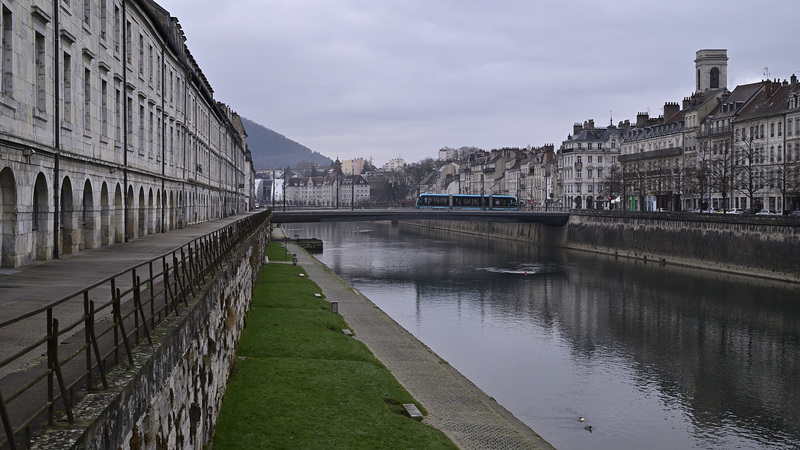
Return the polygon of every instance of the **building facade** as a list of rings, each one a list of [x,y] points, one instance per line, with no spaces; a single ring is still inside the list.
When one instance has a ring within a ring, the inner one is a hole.
[[[250,208],[254,177],[244,129],[236,113],[213,98],[213,90],[190,53],[178,21],[156,3],[146,0],[106,0],[62,1],[0,0],[0,25],[2,77],[0,83],[0,197],[2,216],[0,228],[0,261],[3,267],[18,267],[56,257],[246,211]]]

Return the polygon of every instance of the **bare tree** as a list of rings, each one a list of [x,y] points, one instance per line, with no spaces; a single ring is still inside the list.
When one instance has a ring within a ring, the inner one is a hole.
[[[768,184],[763,166],[764,158],[763,150],[755,144],[755,136],[746,136],[746,132],[742,128],[742,137],[737,139],[735,150],[735,159],[737,170],[736,183],[736,187],[743,192],[748,199],[748,203],[752,213],[756,213],[756,194]]]
[[[734,179],[735,157],[735,153],[731,147],[730,142],[726,140],[713,143],[712,152],[712,157],[709,166],[710,183],[712,190],[721,194],[722,198],[722,204],[717,206],[724,210],[729,209],[729,197],[731,193]]]

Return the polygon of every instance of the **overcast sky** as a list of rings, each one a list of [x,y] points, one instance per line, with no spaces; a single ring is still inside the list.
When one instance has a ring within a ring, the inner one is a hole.
[[[661,116],[665,102],[679,102],[695,88],[694,59],[699,49],[728,49],[728,87],[762,80],[767,70],[771,78],[788,79],[793,73],[800,75],[800,3],[795,0],[758,1],[652,0],[581,0],[559,1],[519,0],[162,0],[158,3],[179,20],[187,37],[187,44],[215,92],[215,98],[230,105],[236,112],[333,159],[370,158],[379,166],[400,155],[407,163],[438,156],[439,147],[475,146],[485,149],[559,144],[571,133],[573,123],[593,119],[600,126],[635,118],[639,111]]]

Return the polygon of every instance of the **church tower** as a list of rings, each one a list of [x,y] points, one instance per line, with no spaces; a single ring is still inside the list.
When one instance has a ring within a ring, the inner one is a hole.
[[[704,49],[696,52],[696,57],[695,61],[696,67],[696,93],[703,93],[712,90],[723,88],[727,88],[727,64],[728,58],[726,49]]]

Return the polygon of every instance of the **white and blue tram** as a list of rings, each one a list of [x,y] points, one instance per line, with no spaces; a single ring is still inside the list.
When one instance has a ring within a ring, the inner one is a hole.
[[[516,197],[509,195],[487,195],[483,196],[479,195],[455,194],[421,194],[416,201],[415,207],[422,209],[459,209],[488,210],[518,210],[519,208]]]

